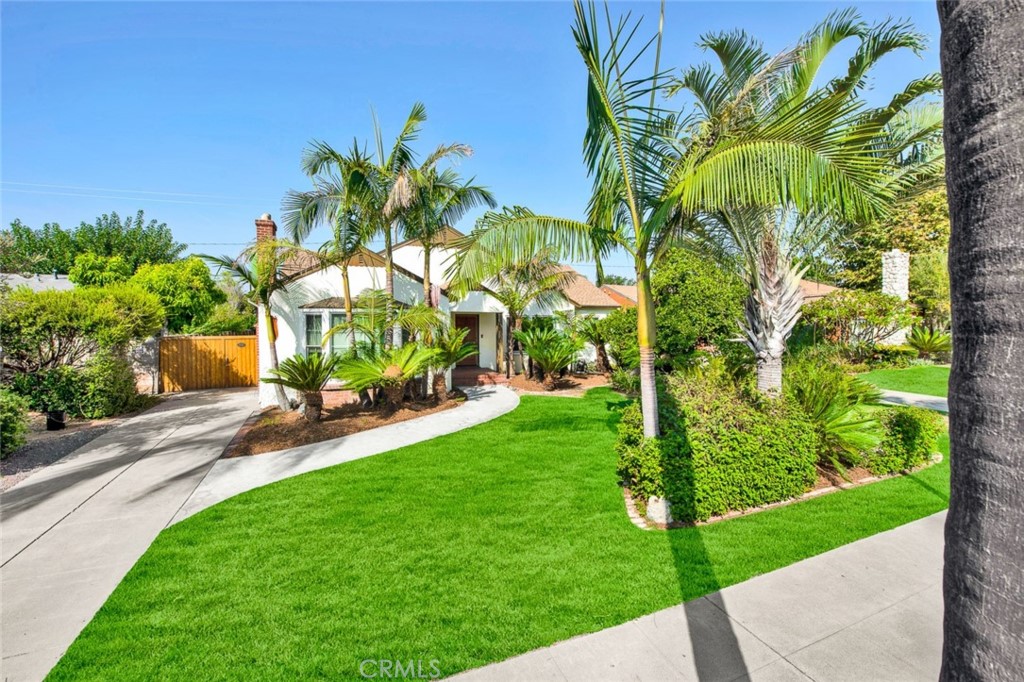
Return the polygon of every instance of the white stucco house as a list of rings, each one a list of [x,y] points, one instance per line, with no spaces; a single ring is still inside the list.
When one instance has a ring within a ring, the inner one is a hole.
[[[322,269],[310,259],[297,258],[287,266],[296,272],[307,272],[271,301],[276,325],[278,357],[282,360],[293,355],[319,351],[324,333],[344,320],[344,304],[341,275],[338,266]],[[450,315],[454,326],[470,330],[467,339],[477,344],[479,352],[458,364],[468,374],[505,371],[505,349],[509,339],[508,317],[506,308],[485,289],[474,291],[457,301],[449,300],[443,276],[455,252],[449,245],[463,234],[450,228],[431,249],[431,282],[438,282],[437,308]],[[424,248],[418,240],[409,240],[393,247],[395,299],[400,303],[410,305],[423,302],[424,295],[423,284]],[[579,273],[562,293],[562,300],[552,309],[535,306],[527,311],[527,316],[548,316],[558,309],[603,317],[621,305]],[[384,258],[379,254],[365,249],[349,262],[350,288],[353,298],[366,289],[383,289],[385,285]],[[258,332],[260,377],[269,375],[269,339],[261,311]],[[276,225],[267,213],[256,221],[257,239],[276,236]],[[323,347],[327,351],[342,352],[347,349],[349,335],[342,333],[333,336]],[[260,382],[260,405],[266,406],[275,404],[273,386]],[[583,358],[592,360],[594,351],[588,347]]]

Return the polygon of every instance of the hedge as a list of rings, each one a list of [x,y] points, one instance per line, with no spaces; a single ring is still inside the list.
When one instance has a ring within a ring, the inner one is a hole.
[[[25,443],[25,435],[28,429],[28,400],[6,389],[0,389],[0,456],[5,455]]]
[[[937,440],[944,430],[943,418],[933,411],[918,407],[908,406],[900,406],[884,410],[881,419],[884,434],[877,450],[868,460],[868,468],[876,475],[886,474],[909,470],[926,463],[937,450]]]
[[[786,399],[770,401],[747,395],[731,385],[695,375],[670,377],[660,399],[662,437],[644,440],[639,405],[631,405],[623,412],[617,445],[619,475],[634,495],[644,501],[655,495],[670,500],[674,520],[693,521],[796,497],[811,488],[815,481],[818,443],[814,430],[798,407]]]

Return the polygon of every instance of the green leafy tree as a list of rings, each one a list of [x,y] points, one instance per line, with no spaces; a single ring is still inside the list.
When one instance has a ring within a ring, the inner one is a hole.
[[[608,350],[617,368],[624,370],[636,370],[639,366],[639,349],[636,332],[638,312],[636,307],[616,309],[600,321],[603,336],[606,340]]]
[[[916,309],[918,316],[929,329],[939,331],[948,329],[950,325],[951,297],[949,272],[947,264],[948,256],[945,250],[914,254],[910,260],[909,289],[909,298]]]
[[[120,351],[131,342],[143,339],[158,331],[164,319],[164,311],[158,297],[137,287],[125,283],[103,287],[84,287],[66,291],[50,290],[34,292],[26,287],[18,287],[0,296],[0,345],[3,349],[4,369],[32,373],[63,366],[77,366],[104,347]]]
[[[655,307],[660,317],[657,348],[658,354],[674,358],[684,356],[692,352],[698,344],[718,344],[723,340],[736,336],[736,324],[743,314],[743,302],[746,290],[741,279],[712,260],[684,249],[673,249],[660,259],[651,279]]]
[[[602,278],[601,284],[624,285],[635,285],[637,281],[633,278],[625,276],[613,274],[605,274]]]
[[[93,223],[82,222],[77,228],[68,230],[55,223],[48,223],[39,229],[33,229],[16,220],[11,225],[9,230],[0,231],[0,236],[13,245],[0,254],[0,272],[18,272],[28,267],[39,273],[68,273],[79,255],[90,252],[98,256],[121,256],[134,273],[144,263],[156,264],[174,262],[186,249],[188,245],[176,241],[167,225],[153,220],[146,221],[141,209],[135,216],[123,219],[115,212],[97,217]]]
[[[865,344],[872,346],[882,342],[898,330],[910,326],[913,321],[912,306],[896,297],[878,292],[851,289],[837,291],[804,306],[804,316],[827,341],[844,345]]]
[[[854,228],[851,236],[843,240],[837,247],[835,256],[840,268],[837,278],[841,286],[879,290],[881,286],[881,266],[882,254],[894,248],[909,253],[913,264],[916,255],[937,252],[945,252],[948,246],[950,233],[950,218],[945,188],[939,188],[910,198],[898,205],[885,217]]]
[[[168,328],[172,332],[180,332],[193,325],[199,325],[203,323],[216,305],[225,301],[227,297],[217,286],[204,262],[198,257],[191,257],[177,262],[154,265],[143,264],[131,278],[130,282],[158,296],[166,311]]]
[[[131,267],[121,256],[101,256],[88,252],[77,256],[68,274],[68,279],[78,285],[87,286],[103,286],[128,280],[133,275]]]
[[[556,311],[555,316],[560,322],[563,329],[568,332],[570,336],[584,344],[590,344],[595,350],[595,370],[601,374],[607,374],[612,371],[607,352],[605,329],[601,319],[591,314],[578,314],[565,311]]]

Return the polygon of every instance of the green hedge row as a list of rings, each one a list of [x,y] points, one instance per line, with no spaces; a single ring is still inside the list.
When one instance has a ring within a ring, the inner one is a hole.
[[[673,518],[683,521],[705,520],[712,516],[791,498],[805,492],[816,481],[817,440],[811,427],[798,407],[786,400],[770,401],[751,400],[731,385],[693,376],[685,379],[669,378],[660,399],[662,438],[644,440],[639,406],[633,405],[625,410],[620,426],[618,445],[620,477],[641,500],[656,494],[672,502]]]

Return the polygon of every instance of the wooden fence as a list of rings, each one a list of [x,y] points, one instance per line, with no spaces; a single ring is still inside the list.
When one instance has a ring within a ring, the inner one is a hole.
[[[174,336],[162,338],[160,342],[160,363],[161,391],[169,392],[214,388],[254,386],[258,384],[257,339],[255,335],[240,336]]]

